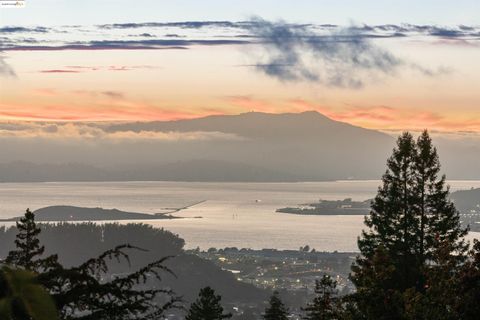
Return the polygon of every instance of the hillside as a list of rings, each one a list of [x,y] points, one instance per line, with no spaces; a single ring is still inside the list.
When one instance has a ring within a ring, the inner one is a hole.
[[[127,212],[116,209],[90,208],[57,205],[59,206],[51,206],[39,209],[34,211],[37,221],[97,221],[120,220],[141,220],[164,219],[173,219],[178,218],[168,214],[158,214],[156,215],[132,212]],[[1,221],[15,221],[20,219],[22,217],[17,217],[6,220],[0,220]]]
[[[466,214],[471,214],[473,213],[480,214],[480,188],[475,189],[457,191],[452,193],[450,197],[454,202],[456,207],[461,213]]]
[[[129,251],[130,265],[126,262],[119,264],[114,261],[110,264],[109,270],[110,274],[131,272],[165,256],[172,256],[167,265],[176,275],[163,274],[162,285],[170,287],[183,297],[187,303],[192,302],[197,295],[200,288],[209,285],[221,294],[226,303],[254,303],[265,300],[268,296],[267,292],[236,280],[233,274],[218,267],[214,263],[184,252],[184,240],[172,233],[163,229],[157,229],[144,224],[129,224],[125,225],[113,224],[105,224],[101,225],[90,223],[74,224],[64,223],[55,225],[51,224],[42,224],[42,231],[39,237],[41,242],[45,246],[47,255],[58,254],[60,262],[66,266],[80,265],[84,261],[118,245],[127,243],[149,251]],[[4,258],[14,247],[16,229],[0,227],[0,259]]]
[[[36,147],[32,145],[28,150],[16,150],[23,147],[16,144],[7,147],[16,151],[0,156],[0,182],[81,181],[159,180],[178,181],[315,181],[345,179],[376,179],[382,174],[386,158],[393,146],[394,138],[378,131],[365,129],[330,119],[322,114],[313,112],[274,114],[253,112],[236,115],[219,115],[187,120],[146,122],[98,125],[95,129],[110,135],[171,136],[173,140],[167,139],[132,141],[126,149],[115,143],[101,140],[96,144],[90,144],[87,151],[81,145],[65,142],[60,147],[53,145],[44,146],[42,152],[33,153]],[[21,154],[22,158],[12,162],[5,161],[13,154]]]

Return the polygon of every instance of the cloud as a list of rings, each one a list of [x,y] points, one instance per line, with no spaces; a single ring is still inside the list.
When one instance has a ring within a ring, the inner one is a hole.
[[[110,98],[115,99],[122,99],[124,98],[124,94],[120,92],[116,91],[102,91],[101,94]]]
[[[453,118],[430,111],[422,111],[415,108],[396,108],[382,105],[378,106],[349,106],[342,108],[332,108],[308,102],[301,99],[289,100],[295,110],[315,110],[334,120],[340,121],[363,127],[382,130],[399,131],[411,130],[412,131],[420,131],[426,128],[443,133],[450,132],[468,132],[480,134],[480,119],[473,117]]]
[[[97,44],[71,44],[55,46],[12,46],[4,47],[0,48],[0,50],[7,51],[52,51],[75,50],[147,50],[152,49],[156,50],[165,49],[187,49],[187,47],[177,46],[163,46],[158,45],[154,46],[150,45],[140,45],[140,43],[136,44],[137,45],[126,44],[122,46],[119,43],[114,45],[108,44],[103,45]]]
[[[12,67],[6,62],[4,57],[0,55],[0,76],[11,77],[16,77],[16,74]]]
[[[43,73],[79,73],[81,72],[77,70],[59,69],[51,69],[47,70],[41,70],[38,72]]]
[[[81,95],[90,95],[94,97],[106,97],[109,99],[96,99],[95,101],[80,105],[76,104],[76,100],[83,101],[79,99],[72,100],[72,105],[52,104],[4,104],[0,103],[0,119],[5,119],[13,121],[69,121],[88,122],[111,121],[164,121],[196,118],[200,115],[204,115],[219,114],[218,110],[201,109],[201,108],[179,110],[171,107],[161,107],[142,102],[132,101],[123,98],[112,99],[112,91],[91,91],[80,90],[72,92]]]
[[[57,91],[55,89],[49,88],[39,88],[32,90],[32,93],[36,95],[43,96],[51,97],[57,95]]]
[[[127,130],[110,132],[105,130],[103,124],[91,123],[61,123],[39,122],[6,122],[0,124],[0,139],[10,138],[31,139],[36,138],[55,140],[79,140],[96,141],[101,140],[120,141],[133,140],[170,141],[200,141],[223,140],[241,140],[241,138],[233,134],[217,132],[204,132],[200,131],[184,132],[170,131],[166,132],[156,131],[135,131]]]
[[[143,34],[139,34],[138,36],[143,37],[155,37],[155,36],[149,33],[141,33]]]
[[[467,26],[463,25],[447,27],[435,25],[426,25],[404,24],[397,25],[393,24],[387,24],[383,25],[366,25],[354,27],[352,29],[363,32],[372,32],[376,34],[384,32],[389,35],[409,36],[422,35],[432,36],[446,38],[478,37],[480,34],[480,28],[477,26]]]
[[[242,22],[220,21],[184,21],[180,22],[169,22],[163,23],[157,22],[135,23],[124,23],[110,24],[98,25],[99,28],[104,29],[130,29],[143,28],[166,27],[175,27],[189,29],[198,29],[206,27],[225,27],[229,28],[236,27],[242,27],[244,23]]]
[[[252,18],[249,30],[252,35],[259,39],[259,43],[265,48],[262,54],[254,57],[255,62],[251,65],[258,71],[278,80],[288,82],[302,81],[320,83],[331,87],[352,88],[362,88],[366,83],[366,79],[374,81],[381,77],[395,75],[400,68],[407,68],[427,76],[437,76],[453,72],[450,68],[442,66],[433,69],[421,66],[413,62],[406,61],[371,41],[373,39],[408,37],[409,32],[421,30],[425,33],[442,34],[452,37],[458,35],[453,32],[447,32],[439,27],[407,25],[385,25],[371,26],[367,25],[353,26],[343,28],[335,25],[306,25],[290,24],[282,21],[276,22],[271,22],[258,18]]]
[[[404,65],[403,61],[389,52],[373,44],[352,28],[337,30],[325,36],[321,36],[311,31],[306,27],[291,25],[284,22],[271,23],[260,18],[255,18],[250,31],[261,39],[265,50],[265,58],[254,64],[257,70],[271,77],[284,81],[305,81],[321,83],[329,86],[353,88],[363,87],[366,76],[388,75],[394,73],[399,66]]]
[[[33,28],[29,28],[17,26],[8,26],[4,27],[0,27],[0,34],[17,33],[45,33],[49,32],[50,29],[46,27],[41,27],[41,26]]]
[[[129,71],[139,69],[154,69],[158,67],[150,65],[136,65],[130,66],[122,65],[100,66],[82,66],[74,65],[72,66],[66,66],[62,69],[54,69],[40,70],[39,73],[78,73],[94,71]]]
[[[208,40],[204,39],[196,40],[172,39],[154,39],[152,40],[110,40],[90,41],[89,44],[91,46],[108,47],[129,47],[133,48],[137,46],[148,47],[154,48],[160,46],[180,46],[203,45],[222,45],[239,44],[243,44],[248,43],[248,41],[238,40],[230,40],[226,39],[218,40]]]
[[[188,46],[199,45],[213,46],[220,45],[238,45],[251,43],[249,41],[241,40],[230,40],[226,39],[218,40],[204,39],[194,40],[172,39],[146,39],[144,40],[97,40],[79,43],[80,42],[68,43],[63,45],[53,46],[45,46],[41,45],[29,46],[21,45],[5,46],[0,49],[4,51],[50,51],[73,50],[142,50],[177,49],[187,49]]]
[[[251,42],[238,40],[262,40],[263,36],[250,32],[264,28],[264,22],[260,18],[248,21],[197,21],[163,22],[129,23],[108,24],[96,26],[61,26],[53,28],[39,26],[30,28],[19,26],[9,26],[0,28],[1,40],[0,50],[35,51],[74,50],[136,50],[185,49],[195,45],[233,45],[251,44]],[[344,42],[361,39],[375,39],[409,37],[416,37],[421,36],[420,41],[428,41],[432,38],[437,39],[460,39],[472,42],[480,41],[480,26],[449,26],[400,24],[368,25],[364,24],[351,26],[347,28],[338,25],[328,24],[285,24],[288,28],[295,31],[299,34],[309,34],[310,39],[315,35],[318,43],[323,37],[326,42],[334,38],[339,42],[342,38]],[[88,37],[87,41],[71,41],[80,33],[82,38]],[[54,46],[50,36],[45,37],[51,33],[58,34]],[[203,28],[208,28],[208,32],[196,32]],[[164,33],[163,40],[158,34]],[[224,38],[219,40],[214,38]]]
[[[76,90],[71,93],[73,93],[78,95],[87,96],[93,96],[91,97],[103,96],[112,99],[117,100],[121,100],[125,98],[125,96],[122,92],[116,91],[101,91],[81,90]]]
[[[408,63],[407,65],[409,68],[422,74],[425,76],[434,77],[453,73],[453,69],[449,67],[441,66],[438,67],[434,69],[430,68],[427,68],[415,63]]]

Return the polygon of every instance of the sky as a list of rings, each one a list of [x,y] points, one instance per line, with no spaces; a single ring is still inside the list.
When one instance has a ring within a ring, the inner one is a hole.
[[[209,0],[148,1],[98,0],[26,0],[26,8],[0,9],[0,122],[5,124],[0,130],[0,135],[12,136],[21,132],[19,123],[37,121],[50,122],[143,121],[189,119],[215,114],[237,114],[252,111],[279,113],[315,110],[333,119],[368,128],[392,132],[427,129],[444,134],[480,135],[480,5],[480,1],[447,1],[441,0],[411,1],[299,0],[295,1]],[[34,129],[26,135],[36,135]]]

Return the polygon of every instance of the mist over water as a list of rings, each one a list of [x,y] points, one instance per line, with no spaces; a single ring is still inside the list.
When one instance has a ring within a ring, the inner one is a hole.
[[[22,215],[27,207],[33,210],[52,205],[68,205],[86,207],[116,208],[123,211],[150,213],[164,212],[166,208],[180,208],[201,201],[206,201],[173,214],[185,219],[167,220],[147,220],[143,222],[168,229],[186,239],[186,248],[194,248],[198,246],[202,249],[230,247],[296,249],[307,244],[319,251],[357,251],[356,240],[363,227],[363,216],[304,216],[274,212],[278,208],[314,202],[320,199],[331,200],[349,198],[356,200],[363,200],[374,197],[380,181],[346,181],[291,183],[239,183],[143,182],[45,183],[0,183],[0,219]],[[480,187],[480,181],[449,181],[452,191]],[[480,236],[478,233],[470,233],[469,239]]]

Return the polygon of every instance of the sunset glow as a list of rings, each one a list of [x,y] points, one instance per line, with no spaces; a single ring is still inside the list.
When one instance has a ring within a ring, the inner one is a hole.
[[[257,21],[267,21],[258,16],[246,15],[240,23],[203,23],[200,27],[187,21],[171,23],[144,23],[121,24],[128,21],[97,20],[74,27],[61,24],[29,24],[18,28],[14,22],[32,15],[32,9],[28,7],[21,10],[2,11],[2,27],[0,31],[4,38],[1,50],[2,75],[0,93],[0,121],[145,121],[190,119],[215,114],[237,114],[252,111],[279,113],[315,110],[333,119],[368,128],[383,130],[421,130],[425,128],[441,132],[465,132],[480,133],[480,74],[478,28],[474,23],[467,25],[448,21],[421,28],[419,20],[387,25],[368,19],[340,24],[336,21],[308,21],[312,26],[302,32],[309,36],[339,37],[350,31],[375,50],[395,58],[390,66],[375,68],[343,70],[341,65],[326,65],[314,47],[311,52],[303,46],[301,61],[305,70],[284,69],[283,79],[262,68],[268,53],[274,50],[266,39],[265,30],[258,30]],[[308,68],[319,71],[306,77],[297,72],[307,72]],[[272,20],[270,28],[279,28],[279,20]],[[350,75],[351,79],[338,79]],[[284,59],[277,55],[274,59]]]

